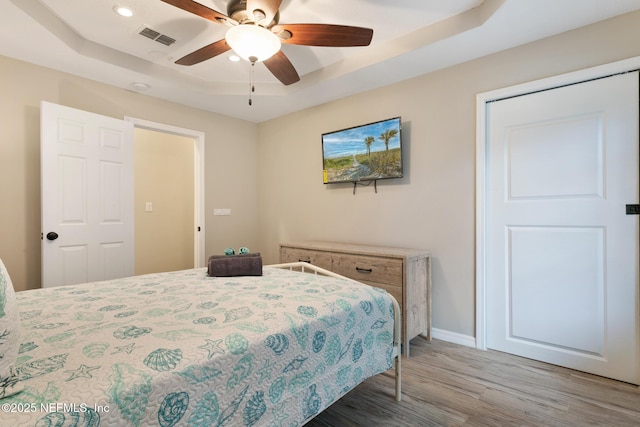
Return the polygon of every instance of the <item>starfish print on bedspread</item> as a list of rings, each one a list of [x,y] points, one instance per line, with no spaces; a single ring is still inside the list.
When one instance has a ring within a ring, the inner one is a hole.
[[[273,366],[271,362],[271,359],[267,359],[264,364],[263,366],[258,372],[260,376],[259,381],[258,379],[258,384],[262,384],[262,383],[266,378],[266,380],[270,380],[271,379]]]
[[[124,352],[128,354],[131,354],[135,347],[135,342],[134,342],[125,346],[121,346],[115,347],[117,349],[111,354],[115,354],[119,353]]]
[[[92,371],[100,368],[100,366],[92,367],[87,366],[83,364],[81,364],[81,365],[78,369],[74,370],[66,370],[65,372],[71,373],[70,377],[66,379],[66,381],[70,381],[75,379],[78,378],[92,378],[92,375],[89,373]]]
[[[198,348],[203,349],[208,351],[208,359],[210,359],[216,354],[224,354],[225,352],[221,345],[223,340],[221,339],[215,340],[206,339],[206,343]]]
[[[324,307],[329,308],[332,313],[336,311],[337,308],[336,303],[337,302],[324,302],[323,305]]]

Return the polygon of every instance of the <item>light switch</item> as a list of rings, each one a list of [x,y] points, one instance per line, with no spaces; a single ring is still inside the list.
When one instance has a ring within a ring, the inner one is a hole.
[[[152,202],[146,202],[145,207],[146,212],[152,212],[153,210]]]
[[[226,209],[214,209],[214,215],[218,216],[222,215],[226,216],[231,215],[231,209],[224,208]]]

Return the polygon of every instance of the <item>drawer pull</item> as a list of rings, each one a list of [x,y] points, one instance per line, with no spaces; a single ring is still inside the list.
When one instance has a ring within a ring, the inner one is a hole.
[[[372,269],[370,268],[368,269],[364,268],[356,267],[356,271],[362,273],[372,273]]]

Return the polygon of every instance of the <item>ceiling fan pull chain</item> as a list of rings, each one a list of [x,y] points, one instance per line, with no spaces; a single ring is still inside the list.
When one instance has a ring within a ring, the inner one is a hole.
[[[252,93],[255,92],[254,76],[255,62],[256,62],[255,58],[254,57],[250,57],[250,59],[254,59],[251,62],[250,78],[250,82],[249,87],[250,85],[249,99],[248,104],[249,102],[249,106],[252,106]]]

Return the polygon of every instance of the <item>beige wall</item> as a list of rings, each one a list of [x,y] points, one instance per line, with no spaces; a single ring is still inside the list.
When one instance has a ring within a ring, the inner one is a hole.
[[[121,119],[124,115],[206,132],[206,254],[219,253],[226,247],[246,246],[263,253],[265,263],[278,261],[278,244],[283,241],[318,239],[431,249],[434,259],[434,327],[466,335],[474,336],[475,102],[477,93],[640,55],[640,12],[628,15],[400,83],[256,125],[141,95],[0,56],[0,256],[8,266],[17,290],[39,287],[40,275],[39,102],[45,100]],[[398,115],[402,116],[406,158],[405,178],[378,183],[378,194],[374,194],[373,187],[359,187],[354,197],[351,185],[322,185],[320,133]],[[213,217],[213,208],[232,208],[232,216]]]
[[[205,199],[206,255],[220,253],[228,246],[247,246],[257,251],[257,126],[252,123],[153,98],[56,71],[0,56],[0,207],[0,257],[9,269],[16,291],[40,287],[40,148],[40,101],[44,100],[116,118],[128,116],[198,131],[205,132]],[[213,207],[231,208],[233,215],[226,217],[213,217]]]
[[[135,238],[135,275],[150,273],[194,268],[194,162],[195,142],[193,138],[138,128],[134,129],[134,186]],[[147,210],[147,203],[151,203],[151,211]]]
[[[435,328],[470,336],[475,336],[475,190],[476,94],[491,90],[640,55],[640,13],[633,13],[618,18],[389,86],[259,124],[259,171],[258,178],[260,247],[267,262],[277,262],[279,242],[317,239],[322,240],[398,246],[431,250],[433,257],[433,323]],[[372,187],[358,187],[355,196],[351,185],[322,185],[321,133],[395,116],[402,116],[405,160],[405,178],[378,182],[378,194]]]

